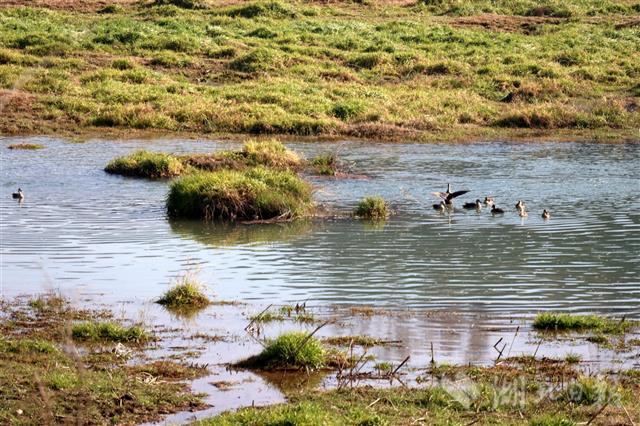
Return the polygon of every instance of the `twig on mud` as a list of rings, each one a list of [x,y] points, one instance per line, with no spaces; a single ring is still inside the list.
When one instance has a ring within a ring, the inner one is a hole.
[[[265,309],[256,316],[253,317],[250,322],[244,329],[246,331],[250,328],[253,323],[259,319],[260,319],[261,316],[273,306],[273,304],[269,304]]]
[[[515,332],[514,337],[509,348],[509,350],[507,354],[507,358],[509,357],[513,346],[518,334],[520,327],[519,325],[518,325]]]
[[[380,398],[378,398],[375,400],[366,407],[368,408],[370,408],[382,399]]]
[[[632,418],[623,403],[618,404],[621,406],[632,426],[635,426],[635,424]]]
[[[586,426],[587,426],[593,422],[596,418],[599,415],[606,409],[609,404],[609,402],[608,402],[604,404],[599,411],[594,414],[586,424]]]
[[[398,366],[391,374],[391,376],[394,376],[398,371],[410,358],[410,356],[407,356]]]
[[[308,335],[305,338],[301,343],[294,353],[294,357],[297,356],[298,352],[302,349],[313,335],[323,327],[329,324],[332,321],[327,321],[317,327]]]

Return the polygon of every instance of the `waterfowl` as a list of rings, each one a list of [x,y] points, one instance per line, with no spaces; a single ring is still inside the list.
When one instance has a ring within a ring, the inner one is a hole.
[[[484,202],[485,205],[487,206],[491,205],[492,207],[495,203],[494,202],[494,198],[492,197],[485,197]]]
[[[447,206],[452,206],[453,204],[453,199],[461,195],[465,194],[470,191],[468,190],[457,191],[455,192],[451,192],[451,186],[449,182],[447,188],[446,192],[433,192],[432,194],[443,199]]]
[[[545,209],[544,209],[542,213],[542,218],[545,219],[545,220],[550,218],[550,212]]]
[[[527,211],[523,208],[524,209],[518,209],[519,215],[520,217],[524,217],[523,218],[528,216],[528,215]]]
[[[472,209],[481,210],[482,208],[482,204],[479,199],[475,199],[477,200],[474,202],[469,202],[464,204],[463,207],[463,208],[468,209]]]
[[[503,214],[504,212],[504,210],[495,206],[495,204],[492,205],[491,213],[495,215],[496,214]]]
[[[14,193],[12,193],[12,198],[15,199],[24,199],[24,195],[23,191],[19,188],[18,187],[18,192]]]
[[[517,210],[523,210],[525,209],[525,205],[523,201],[519,199],[515,206]]]
[[[441,211],[439,212],[444,212],[446,207],[445,201],[442,201],[438,204],[433,204],[433,208],[436,210]]]

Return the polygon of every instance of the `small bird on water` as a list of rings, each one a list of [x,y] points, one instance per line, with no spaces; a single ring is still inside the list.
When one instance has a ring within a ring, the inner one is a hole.
[[[545,220],[550,218],[550,212],[545,209],[544,209],[542,213],[542,218],[545,219]]]
[[[525,209],[525,205],[523,201],[519,199],[515,206],[517,210],[523,210]]]
[[[482,209],[482,204],[479,199],[475,199],[477,200],[474,202],[469,202],[464,204],[463,207],[465,209],[475,209],[479,211]]]
[[[500,208],[496,207],[496,206],[494,203],[492,206],[491,213],[495,215],[496,214],[504,214],[504,210]]]
[[[451,186],[449,182],[447,188],[446,192],[433,192],[432,194],[443,199],[447,206],[453,206],[453,199],[461,195],[465,194],[470,191],[469,190],[465,190],[453,192],[451,192]]]
[[[24,194],[20,187],[19,189],[18,187],[18,192],[12,193],[12,198],[15,199],[20,199],[20,200],[24,199]]]
[[[489,206],[491,205],[492,207],[495,203],[494,202],[494,198],[492,197],[485,197],[484,201],[484,205]]]

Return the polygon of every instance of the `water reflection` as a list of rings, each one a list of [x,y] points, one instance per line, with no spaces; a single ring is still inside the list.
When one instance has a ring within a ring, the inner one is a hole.
[[[314,224],[310,221],[304,220],[283,223],[261,224],[207,223],[200,221],[184,221],[170,220],[169,223],[172,231],[178,235],[212,247],[223,247],[247,245],[259,245],[288,242],[296,239],[302,235],[310,233],[313,228],[323,226],[319,224]]]

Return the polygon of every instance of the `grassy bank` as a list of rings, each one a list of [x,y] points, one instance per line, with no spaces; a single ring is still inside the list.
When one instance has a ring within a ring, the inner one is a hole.
[[[638,138],[640,65],[633,59],[639,49],[638,3],[630,0],[538,2],[528,0],[459,2],[449,0],[418,2],[267,2],[232,4],[220,1],[115,2],[112,7],[86,5],[79,8],[58,0],[16,1],[0,8],[0,85],[5,99],[0,133],[23,133],[144,130],[166,132],[225,134],[243,133],[429,140],[547,134],[587,137],[594,134]]]
[[[243,425],[262,426],[278,424],[305,426],[320,425],[337,426],[350,425],[413,425],[417,424],[440,425],[463,425],[476,424],[550,426],[570,426],[582,424],[615,425],[636,423],[640,418],[640,401],[635,393],[640,389],[637,375],[629,374],[620,382],[580,376],[568,367],[545,369],[545,362],[527,362],[519,366],[518,362],[496,367],[452,367],[445,369],[434,369],[423,378],[434,386],[419,388],[376,389],[368,387],[327,391],[319,391],[290,395],[290,403],[264,408],[249,408],[193,423],[197,425]],[[561,369],[566,375],[556,375]],[[444,375],[436,370],[447,371]]]

